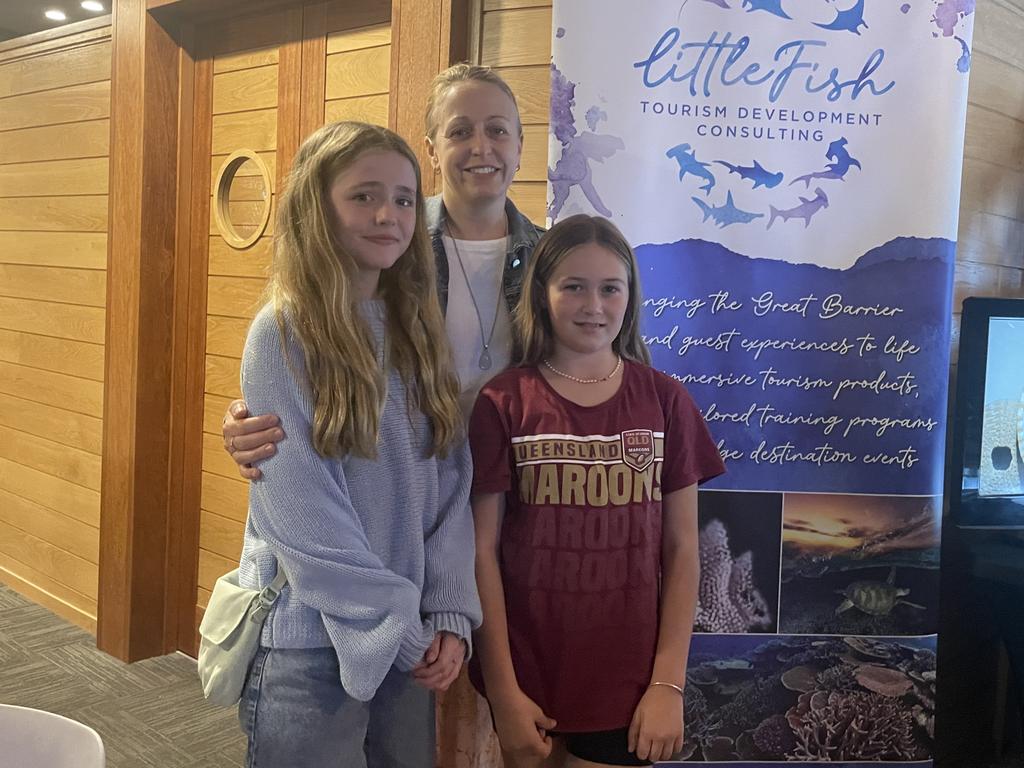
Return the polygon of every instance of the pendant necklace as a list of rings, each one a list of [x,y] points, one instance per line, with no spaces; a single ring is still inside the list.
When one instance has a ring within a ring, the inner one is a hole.
[[[593,378],[582,378],[571,375],[556,368],[546,358],[542,360],[543,364],[553,373],[561,377],[580,384],[595,384],[607,381],[614,377],[619,371],[622,365],[622,360],[621,356],[617,356],[617,361],[612,371],[603,377]]]
[[[485,371],[492,367],[493,361],[489,348],[494,335],[500,310],[500,305],[502,298],[500,290],[495,303],[495,311],[489,334],[485,334],[481,311],[475,296],[455,237],[449,224],[446,220],[445,227],[452,242],[453,249],[462,274],[464,278],[478,322],[483,348],[478,361],[478,367]],[[508,232],[508,220],[506,215],[505,222],[505,232],[503,239],[507,238]]]

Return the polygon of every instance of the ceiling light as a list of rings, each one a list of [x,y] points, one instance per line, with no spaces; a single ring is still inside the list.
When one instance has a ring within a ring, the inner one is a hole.
[[[99,13],[105,10],[103,4],[95,0],[84,0],[81,3],[81,7],[87,11]]]
[[[46,10],[44,14],[47,19],[55,21],[65,21],[67,17],[65,13],[62,11],[54,9]]]

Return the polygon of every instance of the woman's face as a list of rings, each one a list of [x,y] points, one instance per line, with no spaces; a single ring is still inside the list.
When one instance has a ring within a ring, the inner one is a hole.
[[[458,200],[472,205],[504,198],[520,162],[522,147],[521,130],[517,111],[512,99],[497,86],[483,81],[464,81],[449,89],[439,104],[436,135],[427,145],[434,169],[440,169],[445,200],[449,204]]]

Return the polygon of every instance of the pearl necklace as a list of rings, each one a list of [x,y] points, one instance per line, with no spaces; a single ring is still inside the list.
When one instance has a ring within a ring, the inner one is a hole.
[[[615,366],[611,372],[604,377],[596,378],[580,378],[556,369],[546,358],[542,362],[552,373],[569,380],[581,384],[594,384],[607,381],[614,377],[619,371],[622,365],[622,360],[621,356],[617,356],[617,361]]]

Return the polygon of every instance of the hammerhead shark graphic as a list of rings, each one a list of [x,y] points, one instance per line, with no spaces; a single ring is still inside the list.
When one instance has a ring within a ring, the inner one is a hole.
[[[755,159],[752,166],[743,166],[733,165],[725,161],[717,160],[715,162],[724,166],[728,169],[730,173],[736,173],[742,178],[754,181],[753,190],[762,185],[768,188],[773,188],[783,181],[783,172],[772,173],[763,168]]]
[[[757,218],[762,218],[764,214],[744,211],[734,206],[732,195],[729,191],[725,205],[715,207],[710,206],[696,196],[691,198],[703,213],[703,221],[707,221],[709,217],[714,221],[719,228],[723,228],[732,224],[741,223],[748,223]]]
[[[689,144],[684,143],[667,150],[666,156],[675,159],[679,167],[679,180],[682,181],[685,175],[689,174],[705,180],[706,184],[699,188],[709,195],[715,184],[715,179],[713,175],[707,168],[709,163],[698,161]]]
[[[787,221],[791,219],[803,219],[805,223],[805,229],[809,225],[811,218],[820,210],[828,207],[829,203],[828,197],[819,186],[815,191],[815,198],[800,197],[801,204],[793,208],[784,210],[779,210],[770,205],[770,217],[767,226],[769,230],[777,218]]]

